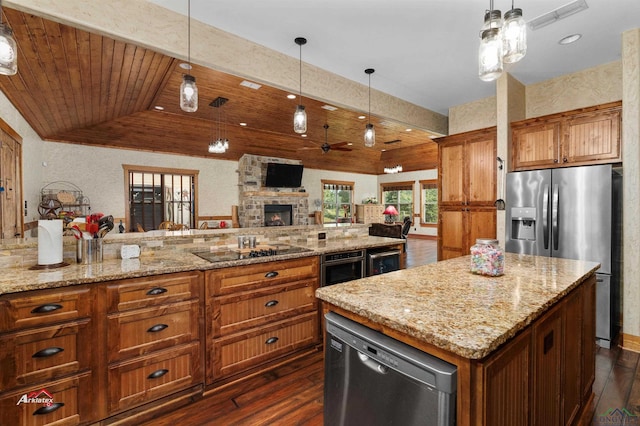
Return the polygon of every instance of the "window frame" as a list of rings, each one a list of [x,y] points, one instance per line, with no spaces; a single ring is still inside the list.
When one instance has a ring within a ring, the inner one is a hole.
[[[137,173],[169,175],[175,175],[190,176],[193,180],[193,213],[191,219],[194,223],[190,225],[190,229],[197,227],[198,219],[198,193],[198,182],[199,170],[191,169],[185,169],[158,167],[123,164],[124,179],[124,194],[125,216],[125,225],[128,233],[136,231],[136,224],[132,223],[131,214],[131,207],[129,198],[130,194],[130,173]],[[163,188],[164,186],[164,177],[163,179]]]
[[[402,190],[411,191],[411,203],[410,214],[408,215],[413,222],[414,217],[415,207],[415,192],[414,181],[402,181],[400,182],[386,182],[380,184],[380,199],[385,208],[389,205],[388,204],[385,199],[384,194],[385,192],[398,191]],[[398,204],[394,205],[399,213],[397,220],[399,222],[403,222],[404,215],[402,215],[399,201],[400,198],[398,193]],[[396,187],[406,187],[408,188],[396,189],[389,189]]]
[[[322,205],[323,225],[341,226],[350,225],[353,223],[355,204],[354,205],[355,183],[356,182],[350,181],[326,180],[322,178],[321,183]],[[350,197],[349,203],[338,203],[337,201],[338,189],[335,190],[336,204],[336,210],[338,205],[349,205],[349,222],[338,222],[339,217],[336,211],[336,220],[332,222],[327,222],[325,213],[325,200],[324,198],[326,185],[346,186],[350,187]]]
[[[432,223],[424,221],[425,210],[424,209],[425,205],[424,194],[425,189],[425,185],[433,185],[435,190],[438,191],[438,183],[437,179],[431,179],[427,180],[419,180],[420,186],[420,227],[437,227],[439,219],[439,207],[438,200],[437,196],[435,201],[436,211],[436,221]]]

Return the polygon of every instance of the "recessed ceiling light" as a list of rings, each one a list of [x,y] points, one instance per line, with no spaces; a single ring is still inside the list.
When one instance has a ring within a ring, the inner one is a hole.
[[[381,152],[386,152],[386,149],[381,149]]]
[[[188,63],[180,63],[180,68],[187,70],[191,70],[192,68],[192,66]]]
[[[324,105],[320,108],[322,108],[329,111],[335,111],[339,108],[329,105]]]
[[[301,137],[306,138],[307,136],[307,134],[301,134]]]
[[[287,97],[289,99],[296,99],[297,97],[296,95],[292,94],[288,94]]]
[[[573,34],[567,36],[560,39],[558,43],[561,45],[565,45],[573,43],[579,40],[582,36],[581,34]]]
[[[346,145],[351,146],[354,144],[352,142],[347,142],[349,143]]]
[[[164,109],[164,107],[157,105],[153,107],[155,108],[154,109],[159,111],[163,111]]]
[[[366,118],[366,116],[365,115],[362,115],[358,116],[358,119],[362,119],[361,120]]]
[[[243,126],[247,126],[247,123],[245,122],[240,122],[239,125],[245,127]]]
[[[250,88],[256,90],[260,89],[261,87],[261,85],[260,84],[245,80],[243,80],[240,84],[241,86]]]
[[[406,132],[410,132],[413,130],[410,128],[405,129]]]

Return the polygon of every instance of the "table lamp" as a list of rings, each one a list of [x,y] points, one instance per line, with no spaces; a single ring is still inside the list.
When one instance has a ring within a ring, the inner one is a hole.
[[[394,205],[391,205],[387,206],[383,213],[385,216],[385,222],[388,223],[392,223],[395,221],[395,217],[399,214],[397,210]]]

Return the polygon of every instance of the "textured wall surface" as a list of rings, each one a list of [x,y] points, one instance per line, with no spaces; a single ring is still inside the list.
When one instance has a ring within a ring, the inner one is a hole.
[[[495,126],[497,122],[496,101],[496,97],[489,97],[465,104],[453,107],[449,109],[449,135],[461,133],[473,130]]]
[[[622,80],[623,92],[623,113],[622,124],[624,177],[623,178],[623,214],[624,244],[623,251],[624,255],[623,272],[624,279],[623,294],[623,332],[627,335],[633,335],[637,338],[635,349],[640,351],[640,263],[637,249],[640,245],[640,223],[637,219],[638,211],[640,204],[640,57],[640,28],[623,33],[623,76]]]
[[[622,99],[622,68],[621,61],[602,65],[527,86],[526,91],[526,118],[530,118],[616,101]]]

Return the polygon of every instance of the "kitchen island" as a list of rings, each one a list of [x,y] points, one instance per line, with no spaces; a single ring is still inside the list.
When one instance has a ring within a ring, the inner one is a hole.
[[[596,263],[506,253],[505,258],[505,275],[500,277],[485,277],[471,274],[469,256],[318,289],[315,295],[324,302],[323,312],[334,312],[455,365],[458,370],[456,417],[458,425],[475,425],[578,424],[591,405],[595,365],[595,272],[600,265]]]

